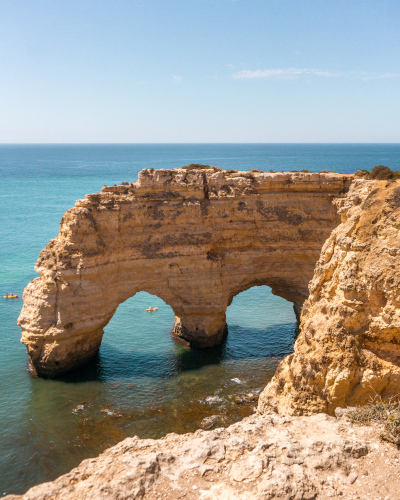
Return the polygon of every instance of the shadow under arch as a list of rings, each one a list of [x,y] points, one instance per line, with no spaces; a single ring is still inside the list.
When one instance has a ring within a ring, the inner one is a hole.
[[[251,284],[231,298],[226,314],[228,329],[227,342],[223,345],[224,356],[233,358],[270,357],[282,358],[293,351],[294,343],[299,333],[299,328],[295,312],[291,302],[278,295],[274,294],[270,287],[257,281],[255,285]]]
[[[184,371],[196,370],[208,365],[221,363],[223,344],[204,350],[197,350],[183,344],[172,335],[174,323],[174,310],[161,297],[142,291],[128,298],[119,305],[108,324],[104,329],[104,336],[98,353],[84,365],[60,376],[57,380],[68,383],[75,383],[91,381],[102,381],[114,379],[142,377],[156,379],[171,378]],[[157,311],[145,311],[152,307],[157,307]]]
[[[249,287],[232,298],[231,305],[227,310],[228,334],[223,344],[203,350],[193,349],[178,342],[170,335],[174,322],[174,311],[161,298],[145,292],[139,292],[120,304],[116,312],[105,329],[105,333],[99,353],[85,365],[61,376],[58,380],[68,383],[127,379],[141,377],[152,379],[169,379],[175,377],[180,373],[197,370],[210,365],[241,360],[272,357],[280,358],[292,352],[297,330],[296,320],[290,303],[278,296],[273,295],[270,288],[263,284]],[[145,312],[148,307],[159,307],[156,312]]]

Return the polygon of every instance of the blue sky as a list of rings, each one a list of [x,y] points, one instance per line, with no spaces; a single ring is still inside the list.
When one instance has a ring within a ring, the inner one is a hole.
[[[26,0],[0,0],[0,143],[193,142],[400,142],[400,0],[394,0]]]

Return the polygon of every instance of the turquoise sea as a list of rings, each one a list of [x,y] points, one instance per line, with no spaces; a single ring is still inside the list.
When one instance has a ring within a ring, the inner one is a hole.
[[[103,185],[135,180],[141,168],[173,168],[193,163],[205,163],[224,168],[247,170],[254,168],[279,171],[302,170],[319,171],[325,169],[347,173],[381,164],[400,171],[400,145],[290,145],[224,144],[187,145],[0,145],[0,491],[0,495],[23,492],[35,484],[53,479],[77,465],[82,459],[95,456],[107,447],[128,436],[159,438],[169,432],[189,432],[199,427],[208,428],[230,424],[253,412],[256,406],[256,396],[271,378],[280,359],[292,351],[297,330],[292,305],[283,299],[273,296],[267,287],[255,287],[235,297],[227,312],[229,335],[223,346],[205,351],[195,351],[177,344],[170,337],[173,320],[172,310],[160,299],[142,292],[121,305],[107,328],[99,355],[85,368],[56,380],[33,378],[27,370],[27,357],[16,322],[22,305],[21,299],[7,300],[2,297],[7,291],[21,294],[27,283],[36,276],[33,266],[41,249],[57,234],[62,214],[87,193],[98,192]],[[159,306],[156,313],[145,313],[148,306]]]

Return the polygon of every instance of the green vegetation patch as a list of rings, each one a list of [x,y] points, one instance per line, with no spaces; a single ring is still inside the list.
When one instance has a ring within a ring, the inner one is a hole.
[[[384,424],[384,429],[380,436],[381,440],[390,442],[397,445],[400,445],[400,401],[394,402],[390,401],[386,403],[376,398],[371,403],[361,407],[357,407],[349,410],[348,417],[352,423],[360,425],[370,425],[373,423]]]
[[[394,180],[400,178],[400,171],[392,171],[389,167],[382,165],[378,165],[373,168],[370,173],[368,170],[357,170],[354,175],[357,177],[368,179],[385,180]]]

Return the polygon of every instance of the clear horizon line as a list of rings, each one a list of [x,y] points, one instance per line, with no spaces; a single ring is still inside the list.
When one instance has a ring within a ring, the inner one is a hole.
[[[366,142],[352,142],[348,141],[344,142],[326,142],[322,141],[316,142],[291,142],[287,141],[283,142],[241,142],[238,141],[234,142],[6,142],[0,142],[0,146],[12,146],[19,145],[36,146],[75,145],[152,145],[207,145],[211,144],[222,145],[247,145],[245,144],[254,145],[264,145],[285,144],[308,145],[326,144],[335,145],[349,144],[378,145],[400,145],[400,142],[391,142],[387,141],[381,142],[374,142],[370,141]]]

